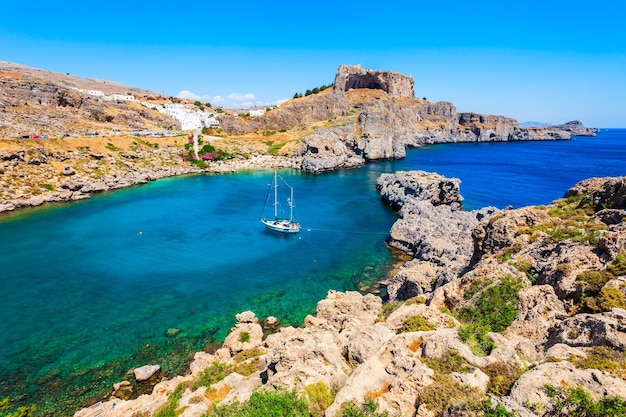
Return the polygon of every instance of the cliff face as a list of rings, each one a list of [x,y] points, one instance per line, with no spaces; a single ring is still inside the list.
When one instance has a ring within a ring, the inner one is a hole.
[[[359,67],[340,66],[335,79],[335,97],[346,97],[354,117],[344,118],[343,125],[348,126],[339,139],[334,128],[316,132],[314,137],[305,137],[303,141],[306,147],[303,154],[303,170],[315,172],[349,166],[357,166],[371,160],[404,158],[406,147],[417,147],[439,143],[550,140],[567,140],[574,134],[594,135],[594,130],[584,128],[580,122],[571,122],[565,125],[546,128],[527,128],[519,126],[516,120],[507,117],[472,113],[457,113],[455,106],[447,102],[433,103],[414,97],[412,78],[398,74],[364,70]],[[321,152],[320,142],[329,144],[327,152]],[[339,152],[343,156],[339,161],[336,156]],[[346,149],[341,149],[341,141]]]

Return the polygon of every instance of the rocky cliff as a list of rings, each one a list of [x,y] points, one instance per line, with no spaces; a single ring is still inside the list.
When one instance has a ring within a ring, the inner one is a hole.
[[[568,140],[573,135],[595,135],[595,129],[587,129],[578,121],[550,127],[522,127],[513,119],[502,116],[471,113],[458,113],[451,102],[430,102],[424,99],[415,98],[414,80],[410,77],[394,72],[367,70],[357,66],[341,65],[337,71],[333,88],[311,96],[292,100],[260,117],[248,118],[226,115],[218,117],[226,132],[239,135],[282,129],[295,129],[309,124],[323,121],[328,123],[303,136],[297,154],[302,160],[301,168],[305,171],[314,172],[358,166],[372,160],[404,158],[406,147],[416,147],[438,143],[547,140]]]
[[[626,355],[626,205],[626,177],[584,180],[567,192],[566,197],[545,206],[499,211],[491,210],[462,214],[458,181],[416,171],[381,176],[378,183],[383,201],[400,211],[401,235],[390,234],[390,243],[406,250],[413,258],[389,285],[389,302],[370,294],[331,292],[318,303],[315,316],[308,316],[303,326],[276,328],[278,319],[271,317],[261,321],[251,312],[240,313],[222,348],[213,353],[197,352],[188,374],[160,381],[151,393],[132,400],[121,400],[137,381],[125,381],[115,385],[112,397],[97,406],[109,416],[154,415],[165,408],[184,417],[210,415],[228,404],[240,403],[241,411],[255,406],[249,399],[289,392],[307,401],[311,415],[332,417],[354,415],[456,416],[513,416],[622,415],[626,405]],[[89,416],[93,409],[78,411],[77,417]],[[435,237],[430,230],[444,229]]]

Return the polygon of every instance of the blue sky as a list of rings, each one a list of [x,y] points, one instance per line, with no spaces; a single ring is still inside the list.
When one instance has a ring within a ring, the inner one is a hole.
[[[315,2],[225,1],[153,1],[55,2],[34,0],[27,2],[3,2],[0,18],[0,59],[48,70],[120,82],[171,96],[185,96],[218,105],[247,107],[251,104],[272,104],[292,97],[297,92],[332,83],[339,64],[361,64],[364,68],[397,71],[414,77],[416,96],[435,101],[450,101],[461,111],[504,115],[518,120],[560,123],[577,118],[592,127],[626,127],[626,4],[625,0],[551,2],[530,0],[521,2],[491,1],[379,1],[343,2],[320,0]]]

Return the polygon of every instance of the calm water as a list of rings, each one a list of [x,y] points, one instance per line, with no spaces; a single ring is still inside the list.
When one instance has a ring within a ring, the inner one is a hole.
[[[0,292],[3,298],[0,313],[0,397],[20,398],[22,404],[37,402],[42,410],[60,400],[74,408],[83,400],[108,390],[112,383],[123,379],[127,368],[157,362],[170,371],[179,371],[187,362],[188,354],[224,337],[234,322],[234,314],[250,309],[260,317],[275,315],[284,323],[299,324],[329,289],[352,290],[383,277],[393,260],[383,242],[396,215],[381,204],[374,185],[379,173],[420,168],[460,179],[466,208],[493,206],[544,204],[562,196],[575,182],[588,177],[626,175],[626,129],[611,129],[596,137],[554,142],[434,145],[425,150],[410,150],[405,160],[370,164],[363,168],[314,176],[288,170],[280,173],[296,190],[296,217],[304,225],[301,235],[287,236],[265,231],[258,221],[272,173],[266,170],[216,176],[202,176],[168,179],[78,202],[34,209],[0,217]],[[181,329],[179,336],[167,338],[165,332],[171,328]]]

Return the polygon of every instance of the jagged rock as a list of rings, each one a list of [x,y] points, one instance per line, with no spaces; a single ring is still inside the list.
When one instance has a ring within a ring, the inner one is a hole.
[[[353,66],[345,65],[341,65],[338,69],[335,78],[334,87],[335,91],[344,92],[354,89],[366,88],[371,89],[379,89],[385,91],[392,97],[407,97],[412,98],[415,96],[414,91],[414,81],[412,77],[405,76],[397,72],[385,71],[378,71],[362,69],[360,65]]]
[[[573,298],[577,293],[579,288],[575,285],[578,274],[584,271],[594,270],[598,270],[604,267],[606,263],[606,259],[603,255],[594,245],[577,242],[565,241],[555,244],[547,244],[534,247],[531,245],[529,253],[534,260],[533,268],[537,271],[538,275],[537,283],[542,284],[549,284],[553,286],[557,295],[560,299]]]
[[[622,209],[626,208],[626,177],[606,177],[604,178],[592,178],[581,181],[568,190],[564,197],[566,198],[580,196],[584,196],[580,202],[580,206],[591,204],[596,207],[603,208],[607,208]]]
[[[386,326],[392,330],[399,333],[400,332],[405,321],[412,316],[418,315],[423,317],[437,329],[448,329],[458,327],[459,322],[451,316],[440,311],[439,309],[430,307],[425,304],[413,303],[404,303],[392,313],[389,316],[386,321]]]
[[[279,332],[269,335],[266,340],[266,344],[270,348],[266,356],[268,367],[264,377],[271,386],[281,386],[291,389],[296,387],[301,388],[310,384],[322,381],[329,387],[336,385],[342,386],[347,377],[346,370],[343,359],[343,342],[338,331],[333,328],[312,326],[303,329],[281,328]]]
[[[571,360],[572,357],[581,357],[583,358],[587,356],[583,350],[576,348],[570,346],[565,344],[557,343],[549,348],[545,353],[546,359],[550,361],[556,361]]]
[[[548,414],[554,410],[554,401],[547,395],[544,385],[550,385],[556,388],[569,387],[581,387],[590,394],[593,399],[597,401],[607,396],[619,396],[626,399],[626,384],[619,378],[608,373],[592,369],[578,369],[571,363],[567,361],[544,363],[526,372],[516,381],[511,389],[509,396],[520,404],[526,404],[543,410]]]
[[[517,244],[521,245],[528,242],[528,235],[518,233],[522,227],[529,228],[547,221],[551,218],[547,212],[533,207],[526,207],[515,210],[503,210],[485,222],[481,222],[475,229],[472,234],[477,246],[477,257],[479,258],[487,254],[496,254],[503,249],[511,247]]]
[[[123,381],[113,385],[113,391],[112,396],[125,400],[129,399],[133,393],[133,389],[132,384],[128,381]]]
[[[354,153],[353,149],[357,147],[356,140],[351,128],[347,127],[335,127],[321,130],[304,138],[303,143],[306,148],[302,161],[301,170],[314,173],[342,168],[351,168],[361,166],[365,163],[364,157],[358,153]]]
[[[558,324],[561,320],[566,319],[568,315],[563,304],[556,295],[553,288],[548,285],[538,285],[522,289],[519,293],[519,301],[517,309],[518,313],[516,318],[506,332],[507,337],[516,336],[528,341],[534,346],[541,346],[546,342],[551,332]]]
[[[255,324],[259,323],[258,319],[257,319],[255,314],[251,311],[246,311],[235,315],[238,324],[240,323],[244,323]]]
[[[232,356],[242,351],[253,348],[261,343],[263,336],[263,330],[256,317],[251,311],[236,315],[238,322],[231,330],[224,342],[223,347],[229,349]]]
[[[432,291],[435,283],[439,274],[439,269],[429,262],[424,262],[417,259],[413,259],[402,266],[394,276],[392,280],[387,286],[387,292],[391,300],[407,300],[416,296]]]
[[[449,179],[438,174],[415,170],[416,171],[399,171],[392,174],[382,173],[377,180],[376,187],[380,194],[383,202],[398,211],[404,207],[408,202],[423,201],[429,201],[433,206],[446,205],[451,206],[452,210],[457,210],[461,208],[463,199],[460,194],[460,180],[456,178]]]
[[[273,316],[268,316],[263,320],[262,325],[263,328],[269,330],[274,330],[278,328],[280,324],[280,320],[277,318]]]
[[[622,350],[626,349],[626,310],[615,308],[610,311],[598,314],[579,314],[562,321],[549,338],[547,346],[551,346],[556,344],[561,343],[576,347],[607,346]]]
[[[144,366],[137,368],[133,371],[135,378],[138,382],[144,381],[149,379],[158,372],[161,370],[160,365],[144,365]]]
[[[326,319],[330,325],[340,331],[352,328],[357,328],[361,326],[374,324],[377,320],[378,314],[382,306],[382,299],[371,294],[363,296],[357,292],[351,291],[347,291],[343,293],[330,290],[325,299],[318,302],[316,313],[317,318]]]
[[[344,354],[348,363],[354,366],[364,363],[370,356],[380,349],[383,343],[392,338],[395,334],[392,330],[380,324],[361,327],[354,330],[348,335],[348,339],[344,348]]]

